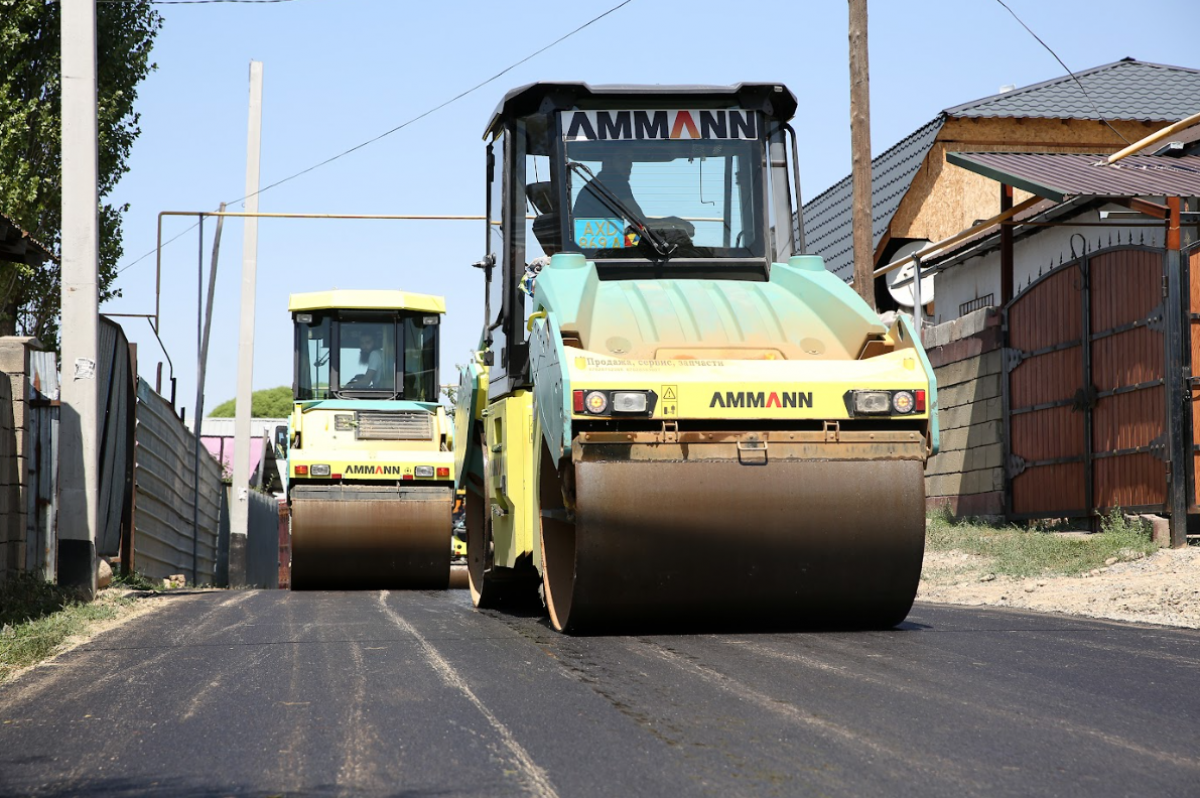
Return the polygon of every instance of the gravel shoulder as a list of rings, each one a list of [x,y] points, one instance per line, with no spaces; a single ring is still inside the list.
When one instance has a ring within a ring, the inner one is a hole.
[[[917,596],[917,601],[973,606],[1001,606],[1090,617],[1200,629],[1200,547],[1192,546],[1183,549],[1158,551],[1147,557],[1109,565],[1078,576],[1043,576],[1019,578],[994,574],[990,558],[955,550],[926,552],[922,577]]]

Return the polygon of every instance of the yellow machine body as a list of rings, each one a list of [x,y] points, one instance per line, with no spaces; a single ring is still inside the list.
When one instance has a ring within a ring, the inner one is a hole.
[[[330,588],[445,588],[450,576],[455,471],[452,422],[437,400],[436,358],[438,325],[446,307],[442,298],[399,291],[334,291],[292,295],[289,305],[296,327],[296,360],[295,401],[286,436],[286,487],[291,508],[293,589]]]

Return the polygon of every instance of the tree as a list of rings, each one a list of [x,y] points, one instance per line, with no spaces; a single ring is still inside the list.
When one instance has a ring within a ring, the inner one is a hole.
[[[258,390],[252,393],[251,415],[255,418],[285,418],[291,415],[293,402],[293,394],[291,386],[280,386],[275,388]],[[230,399],[220,404],[209,413],[209,417],[218,418],[231,418],[235,416],[236,408],[236,399]]]
[[[0,0],[0,163],[0,210],[57,255],[61,249],[61,128],[60,3],[43,0]],[[130,206],[102,202],[128,170],[127,159],[139,131],[139,115],[132,111],[140,82],[157,66],[149,61],[151,47],[163,21],[149,0],[97,3],[97,34],[100,227],[99,301],[121,295],[111,287],[123,252],[121,218]],[[0,334],[32,335],[57,349],[61,298],[60,267],[53,260],[37,268],[0,260]]]

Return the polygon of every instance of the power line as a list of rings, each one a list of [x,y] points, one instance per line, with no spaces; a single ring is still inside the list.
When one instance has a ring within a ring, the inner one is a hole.
[[[268,185],[253,194],[244,196],[227,204],[231,205],[267,191],[324,166],[393,134],[465,97],[496,80],[509,72],[581,31],[633,1],[623,1],[538,50],[510,65],[494,75],[444,102],[414,117],[387,131],[316,164]]]
[[[422,119],[462,99],[550,49],[632,2],[634,0],[624,0],[548,44],[499,71],[494,75],[451,98],[385,132],[352,147],[340,153],[282,179],[274,182],[256,192],[226,203],[228,205],[233,205],[251,197],[265,192],[329,164],[397,132]],[[160,2],[270,2],[275,2],[284,0],[156,0]],[[157,247],[117,270],[119,274],[158,251]],[[194,225],[163,244],[164,247],[198,225]]]
[[[1079,87],[1085,97],[1091,105],[1097,116],[1106,126],[1127,144],[1132,143],[1123,135],[1108,121],[1087,92],[1082,83],[1074,73],[1063,61],[1052,48],[1048,45],[1002,0],[996,0],[1000,5],[1012,15],[1021,26],[1050,53],[1067,72]]]

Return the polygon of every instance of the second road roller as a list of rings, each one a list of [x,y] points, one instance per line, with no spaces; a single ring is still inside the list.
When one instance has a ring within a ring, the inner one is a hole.
[[[906,317],[887,325],[803,243],[793,93],[780,84],[746,83],[730,86],[593,86],[583,83],[536,83],[508,92],[486,126],[487,253],[479,263],[487,284],[487,316],[478,354],[461,373],[457,409],[459,483],[467,490],[468,576],[477,606],[542,599],[555,629],[576,632],[678,627],[785,626],[890,627],[905,619],[918,587],[924,544],[924,463],[937,448],[936,386],[930,362]],[[499,307],[492,315],[492,275],[498,275]]]
[[[295,327],[293,412],[279,444],[286,457],[286,489],[291,516],[293,589],[446,588],[450,580],[454,491],[453,427],[438,400],[439,328],[446,307],[443,298],[395,290],[335,290],[291,295],[289,305]]]

